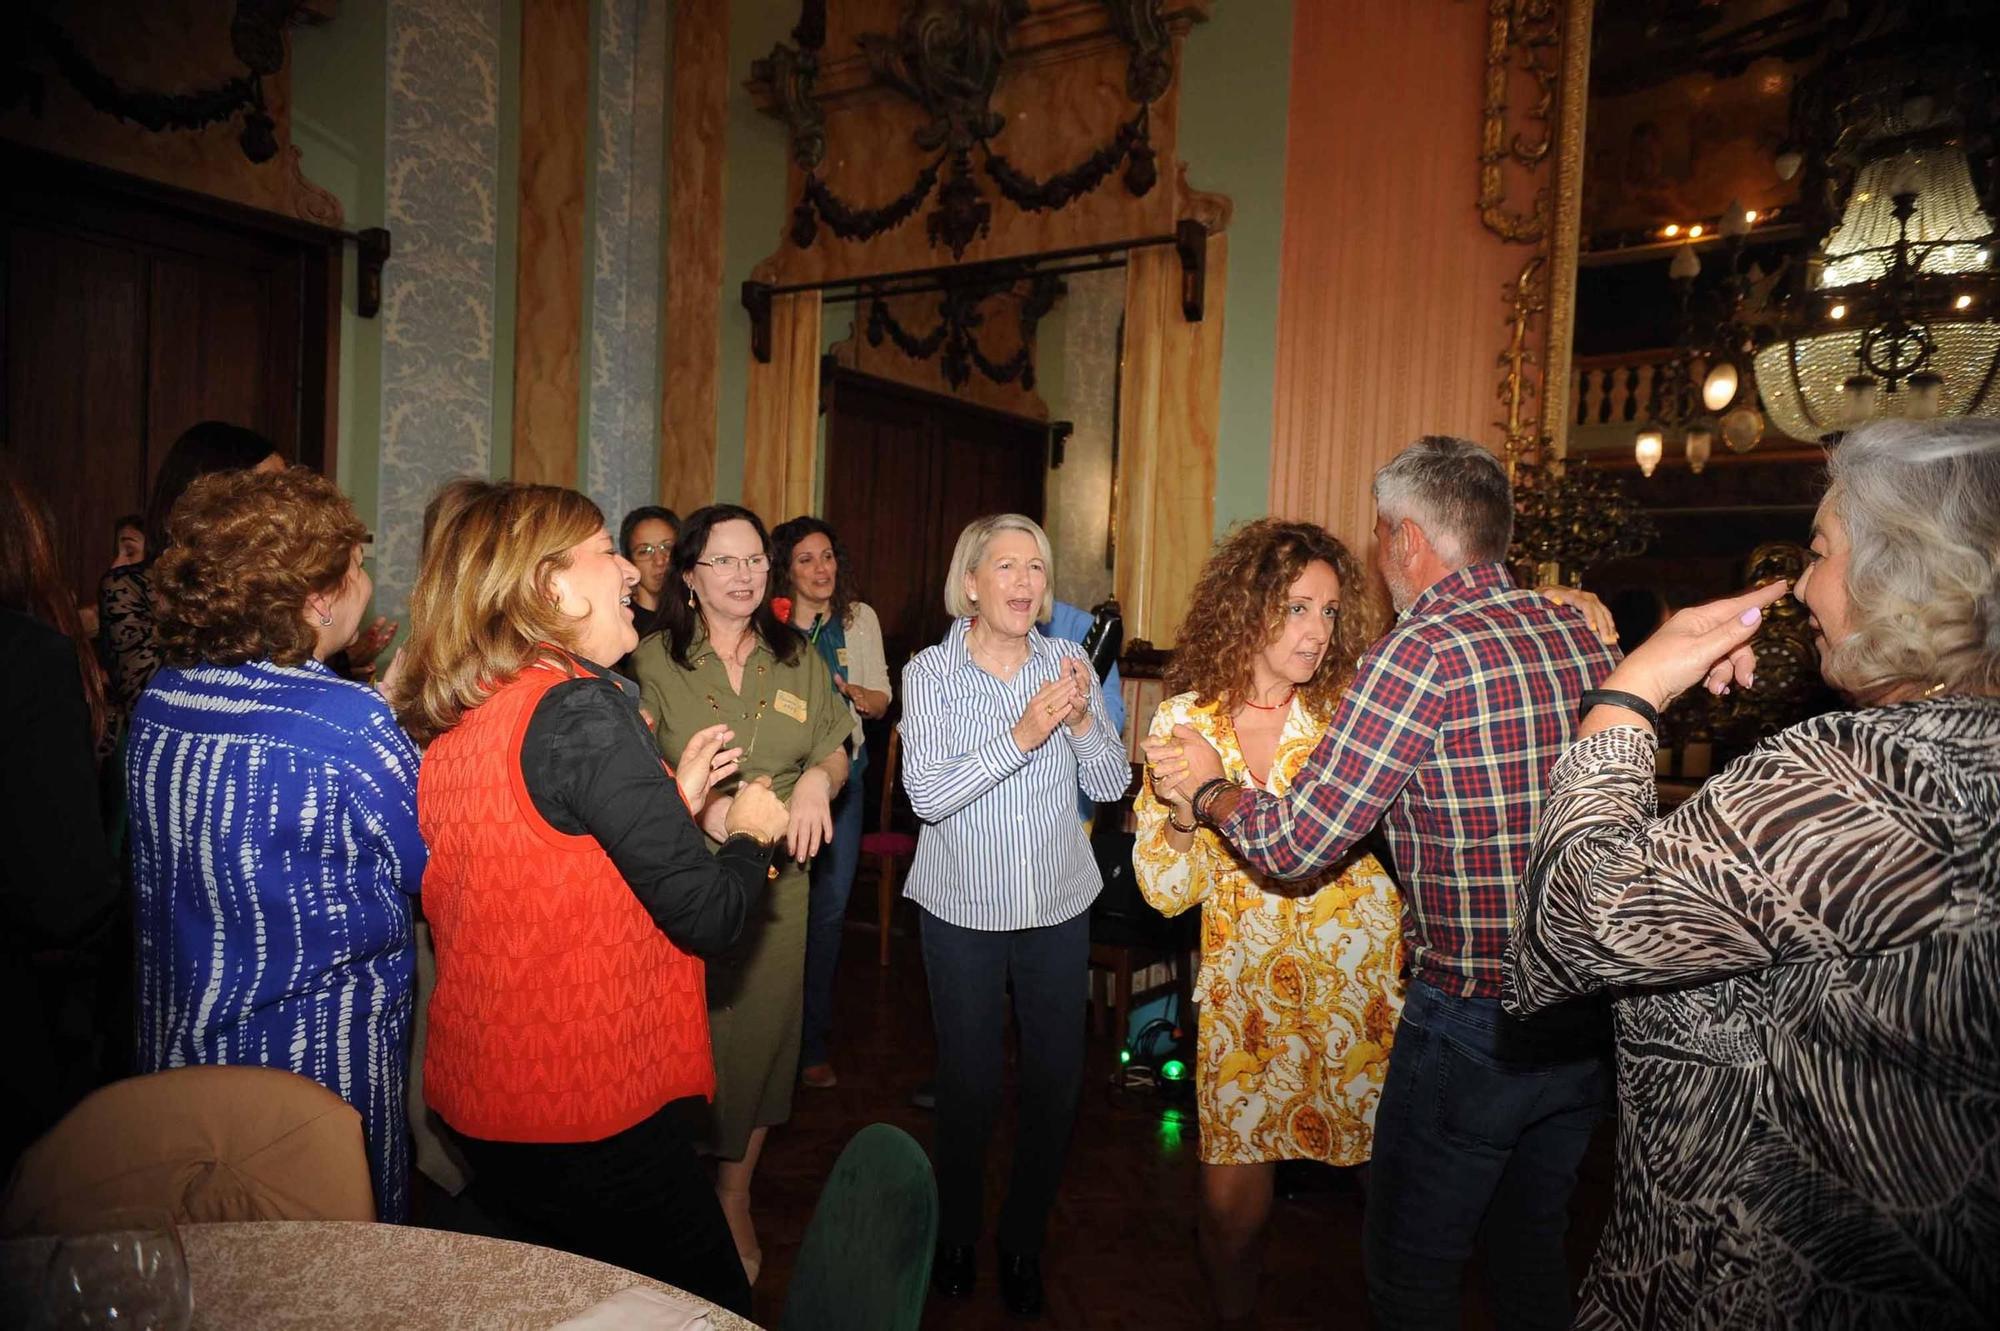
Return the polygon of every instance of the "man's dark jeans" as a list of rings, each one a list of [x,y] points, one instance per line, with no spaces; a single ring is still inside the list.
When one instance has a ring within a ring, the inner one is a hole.
[[[1568,1328],[1573,1308],[1564,1248],[1569,1202],[1580,1158],[1612,1095],[1608,1024],[1601,1003],[1579,1001],[1526,1020],[1507,1016],[1497,999],[1456,998],[1422,981],[1412,980],[1378,1109],[1367,1207],[1365,1253],[1369,1298],[1378,1328],[1459,1328],[1463,1267],[1481,1239],[1493,1312],[1502,1328]]]

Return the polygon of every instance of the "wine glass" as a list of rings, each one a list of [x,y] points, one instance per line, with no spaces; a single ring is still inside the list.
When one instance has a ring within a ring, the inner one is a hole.
[[[187,1331],[192,1317],[192,1288],[184,1250],[170,1214],[155,1210],[114,1210],[95,1215],[87,1223],[66,1229],[55,1241],[44,1276],[42,1301],[46,1325],[54,1331],[88,1328],[117,1328],[121,1331]]]

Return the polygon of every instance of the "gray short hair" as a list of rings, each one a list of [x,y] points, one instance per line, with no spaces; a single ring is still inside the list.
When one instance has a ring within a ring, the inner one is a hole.
[[[1469,564],[1504,560],[1510,544],[1514,512],[1511,487],[1504,467],[1494,453],[1468,440],[1432,434],[1411,443],[1375,473],[1372,490],[1381,517],[1393,526],[1408,518],[1424,531],[1441,560],[1456,570]]]
[[[977,518],[965,528],[958,539],[945,579],[944,598],[947,612],[957,619],[977,614],[977,606],[969,598],[964,588],[965,579],[982,563],[991,540],[1004,531],[1020,531],[1032,536],[1048,574],[1046,588],[1035,621],[1042,624],[1052,617],[1054,605],[1054,566],[1051,546],[1045,531],[1030,518],[1013,512]]]
[[[1850,546],[1846,580],[1851,631],[1839,642],[1829,644],[1822,670],[1830,682],[1858,699],[1869,700],[1910,685],[1986,694],[2000,692],[2000,421],[1962,418],[1936,421],[1885,420],[1850,432],[1833,450],[1825,501],[1845,531]]]

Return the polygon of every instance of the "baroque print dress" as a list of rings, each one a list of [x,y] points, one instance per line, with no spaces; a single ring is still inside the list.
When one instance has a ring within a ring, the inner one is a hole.
[[[1244,1164],[1296,1158],[1348,1166],[1368,1161],[1390,1045],[1403,1002],[1398,892],[1376,857],[1360,852],[1314,878],[1292,882],[1270,880],[1240,862],[1213,832],[1201,830],[1185,856],[1168,846],[1167,808],[1154,796],[1149,779],[1136,800],[1135,872],[1142,895],[1168,917],[1202,906],[1197,1072],[1200,1160],[1210,1164]],[[1198,705],[1190,692],[1163,701],[1150,727],[1157,740],[1184,723],[1204,735],[1220,754],[1229,780],[1255,786],[1229,718],[1216,704]],[[1324,724],[1293,700],[1264,789],[1284,795],[1324,734]]]

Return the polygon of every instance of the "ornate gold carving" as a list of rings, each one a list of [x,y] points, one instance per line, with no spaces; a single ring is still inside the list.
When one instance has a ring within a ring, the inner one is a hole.
[[[1510,243],[1537,244],[1544,238],[1550,216],[1550,191],[1546,185],[1536,190],[1531,212],[1508,209],[1506,167],[1509,161],[1534,173],[1550,154],[1555,139],[1551,115],[1562,79],[1564,0],[1488,0],[1488,37],[1484,69],[1485,95],[1481,140],[1478,207],[1483,225]],[[1526,112],[1526,121],[1539,126],[1538,137],[1525,138],[1519,129],[1510,133],[1508,95],[1517,64],[1536,88],[1534,98]]]
[[[1503,455],[1506,459],[1510,481],[1514,479],[1519,463],[1540,459],[1540,435],[1529,422],[1532,401],[1541,391],[1541,386],[1529,370],[1540,358],[1529,340],[1534,319],[1547,308],[1545,255],[1537,254],[1529,259],[1514,281],[1502,288],[1508,306],[1509,341],[1498,362],[1503,372],[1496,394],[1506,414],[1497,424],[1503,432]]]
[[[1542,381],[1542,431],[1556,457],[1566,456],[1570,413],[1569,388],[1573,350],[1582,203],[1585,140],[1589,91],[1589,61],[1594,4],[1578,1],[1567,5],[1556,144],[1554,223],[1548,239],[1547,338]]]

